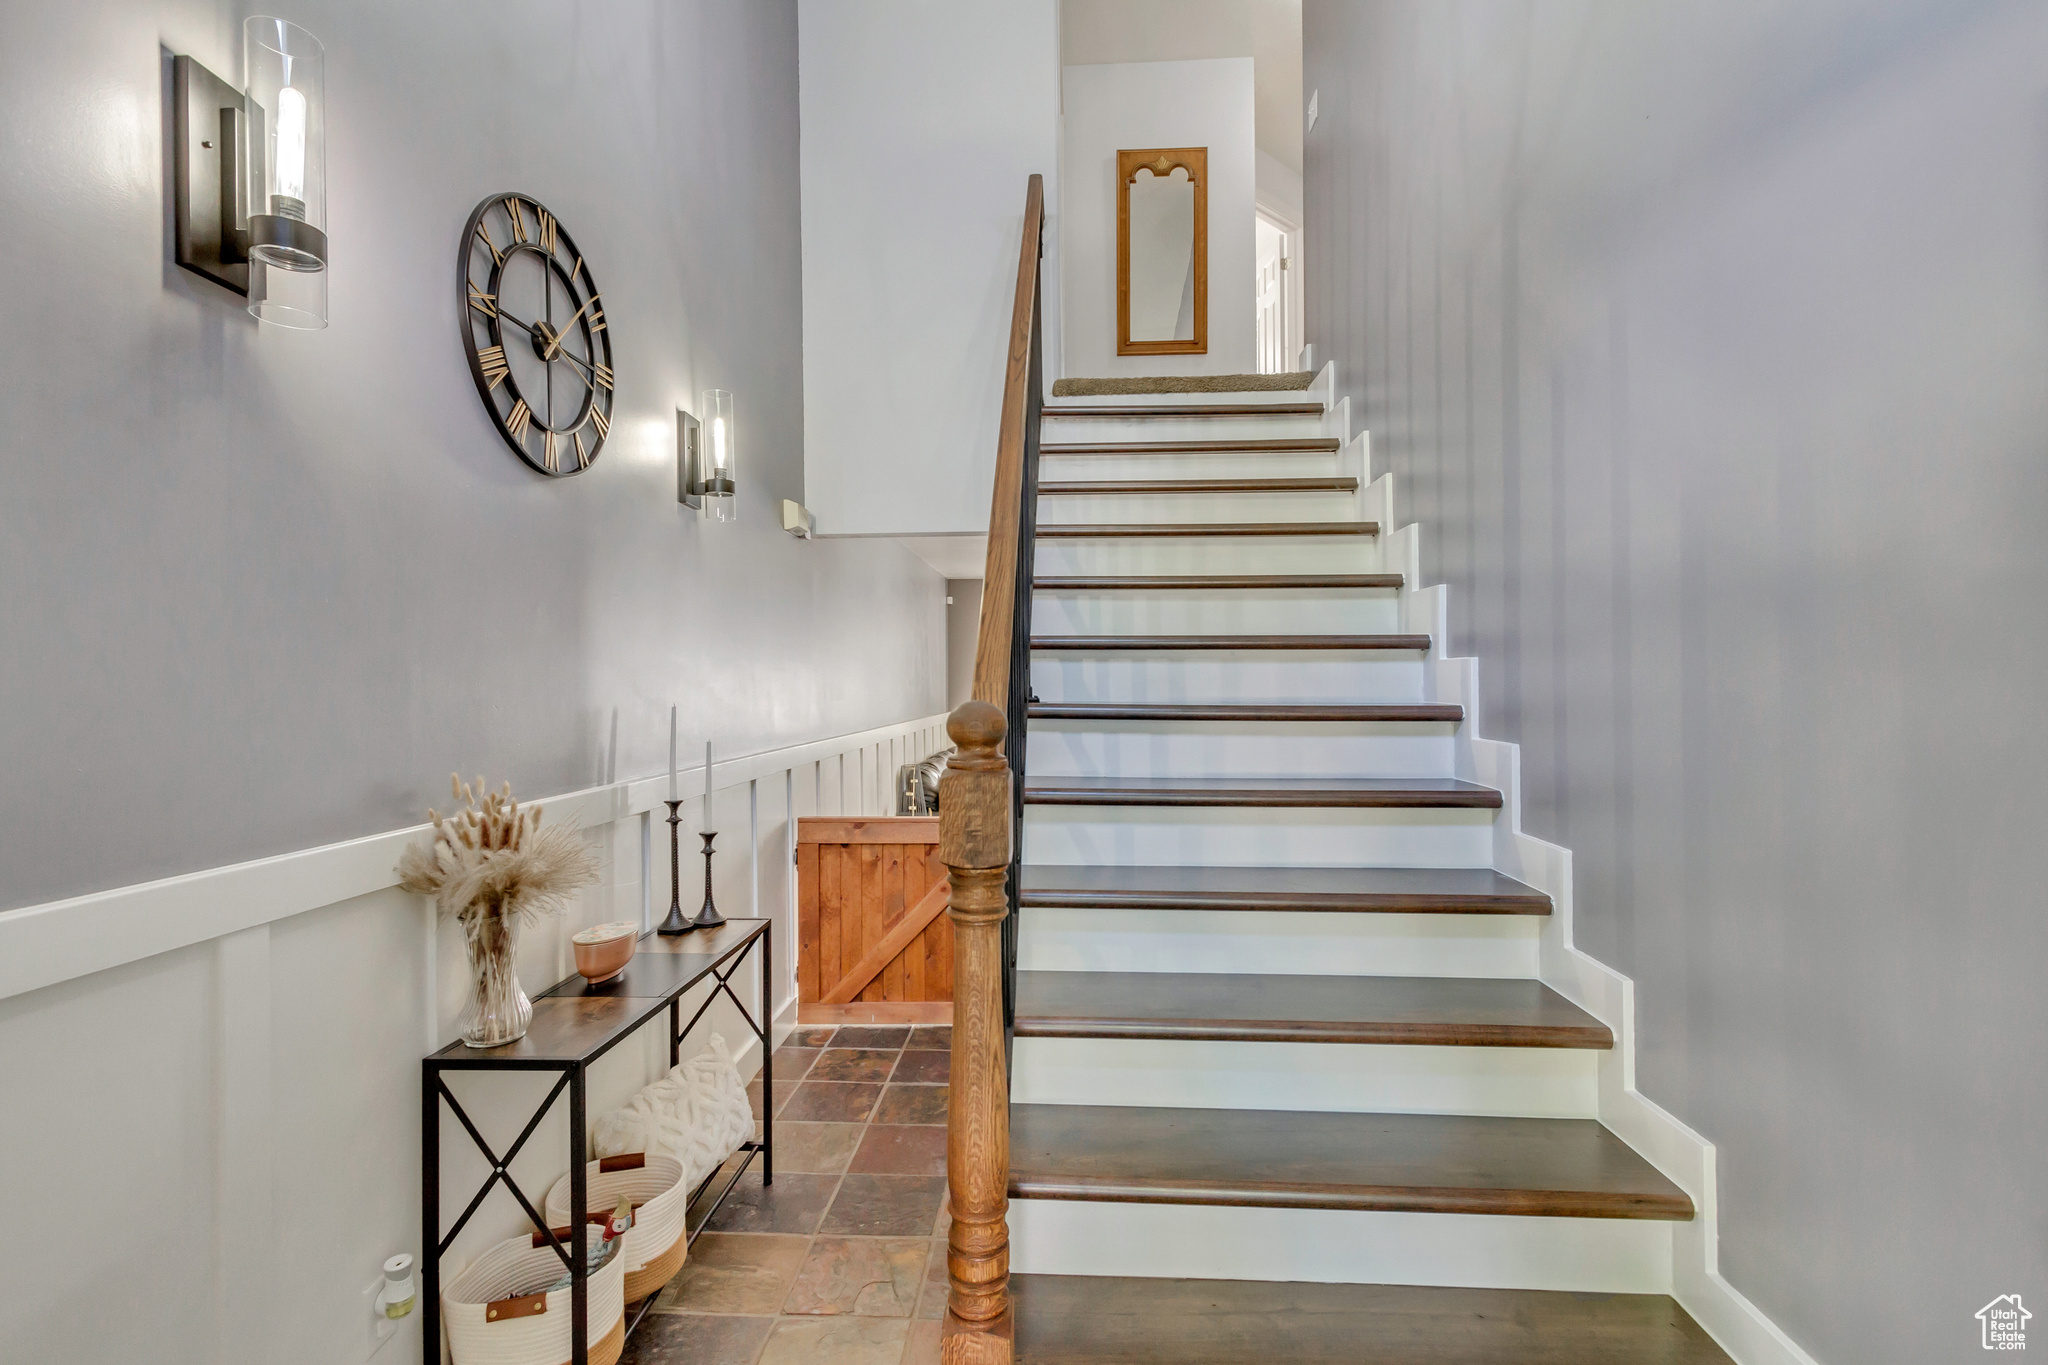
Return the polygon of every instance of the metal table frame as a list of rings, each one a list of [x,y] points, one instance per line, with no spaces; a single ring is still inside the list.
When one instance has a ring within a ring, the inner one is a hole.
[[[743,1158],[687,1238],[692,1245],[758,1154],[764,1185],[772,1184],[773,1047],[772,924],[768,919],[731,919],[721,928],[698,931],[707,936],[706,953],[689,954],[695,936],[661,941],[650,957],[666,953],[703,958],[657,995],[626,995],[627,980],[611,991],[572,975],[541,995],[535,1005],[568,997],[617,1001],[616,1017],[585,1029],[590,1039],[575,1051],[553,1054],[525,1039],[494,1049],[472,1049],[459,1041],[422,1060],[423,1291],[423,1364],[441,1365],[441,1259],[495,1186],[502,1182],[572,1275],[571,1365],[588,1365],[588,1219],[574,1216],[566,1248],[508,1169],[566,1088],[569,1096],[569,1165],[572,1212],[588,1205],[586,1079],[591,1064],[667,1008],[670,1067],[679,1062],[682,1042],[721,994],[731,1000],[762,1045],[762,1113],[760,1138],[741,1144]],[[557,1071],[560,1076],[502,1156],[493,1150],[443,1081],[448,1071]],[[444,1236],[441,1232],[440,1127],[443,1101],[493,1169]],[[763,1017],[758,1022],[728,984],[758,942]],[[681,1022],[681,996],[708,979],[717,982],[686,1025]],[[629,1338],[658,1295],[649,1295],[626,1324]],[[717,1177],[716,1169],[691,1194],[692,1205]]]

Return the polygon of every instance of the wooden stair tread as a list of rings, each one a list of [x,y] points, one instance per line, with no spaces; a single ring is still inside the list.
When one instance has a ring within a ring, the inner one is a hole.
[[[1402,575],[1393,573],[1336,575],[1220,575],[1058,576],[1033,578],[1034,591],[1180,590],[1227,589],[1269,590],[1308,589],[1397,589],[1404,585]]]
[[[1322,417],[1326,410],[1322,404],[1310,402],[1279,404],[1220,404],[1045,406],[1040,413],[1042,418],[1116,419],[1161,417],[1168,418],[1297,417]]]
[[[1012,1273],[1017,1365],[1441,1365],[1734,1365],[1712,1338],[1670,1296],[1360,1284],[1049,1275]]]
[[[1342,447],[1337,437],[1304,437],[1300,438],[1261,438],[1234,440],[1181,440],[1177,441],[1040,443],[1040,456],[1049,456],[1236,453],[1337,453]]]
[[[1461,705],[1440,703],[1317,705],[1273,704],[1084,703],[1037,703],[1029,705],[1028,714],[1033,719],[1228,721],[1393,722],[1463,722],[1463,709]]]
[[[1026,804],[1210,807],[1413,808],[1501,808],[1503,796],[1499,790],[1454,778],[1242,778],[1032,777],[1026,773],[1023,798]]]
[[[1016,1037],[1103,1038],[1578,1048],[1612,1048],[1610,1029],[1537,980],[1517,979],[1040,971],[1017,973]]]
[[[1431,639],[1425,634],[1375,634],[1367,635],[1281,635],[1125,636],[1103,635],[1061,636],[1032,636],[1030,644],[1031,650],[1049,652],[1080,652],[1114,650],[1174,651],[1207,650],[1428,651]]]
[[[1522,914],[1548,915],[1552,908],[1548,895],[1490,868],[1221,867],[1024,864],[1020,877],[1020,901],[1026,907],[1406,913]]]
[[[1228,523],[1217,522],[1113,524],[1107,523],[1069,523],[1041,524],[1035,531],[1036,539],[1190,537],[1289,537],[1378,536],[1378,523],[1369,521],[1314,522],[1284,522]]]
[[[1105,494],[1185,494],[1283,492],[1355,492],[1359,486],[1357,478],[1348,476],[1324,477],[1149,480],[1112,480],[1039,482],[1039,496],[1075,496]]]
[[[1693,1204],[1684,1192],[1596,1120],[1424,1114],[1342,1113],[1161,1107],[1012,1104],[1010,1197],[1122,1202],[1684,1220],[1693,1217]]]

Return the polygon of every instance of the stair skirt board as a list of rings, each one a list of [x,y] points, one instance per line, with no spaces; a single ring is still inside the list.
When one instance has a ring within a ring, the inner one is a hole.
[[[1336,1112],[1427,1113],[1539,1118],[1597,1118],[1599,1052],[1580,1048],[1454,1046],[1020,1037],[1014,1043],[1010,1098],[1017,1103]]]
[[[1458,1286],[1605,1293],[1669,1293],[1672,1285],[1672,1224],[1661,1220],[1178,1205],[1014,1198],[1009,1202],[1010,1268],[1014,1273]]]
[[[1035,863],[1093,864],[1112,863],[1247,866],[1342,866],[1360,863],[1398,867],[1490,867],[1498,811],[1480,808],[1324,808],[1081,806],[1033,804],[1025,807],[1022,858]]]
[[[1544,917],[1536,915],[1026,907],[1019,913],[1018,966],[1020,971],[1157,971],[1164,963],[1181,972],[1461,977],[1529,980],[1538,976]]]
[[[1037,652],[1031,657],[1030,676],[1033,693],[1047,703],[1238,703],[1253,697],[1301,704],[1420,703],[1426,700],[1424,666],[1420,655],[1393,651],[1318,651],[1208,650],[1198,651]]]
[[[1448,778],[1455,772],[1455,723],[1440,721],[1397,722],[1076,720],[1033,718],[1026,733],[1027,771],[1035,781],[1123,774],[1150,778],[1259,777],[1282,771],[1303,776],[1343,777],[1363,772],[1394,778]]]

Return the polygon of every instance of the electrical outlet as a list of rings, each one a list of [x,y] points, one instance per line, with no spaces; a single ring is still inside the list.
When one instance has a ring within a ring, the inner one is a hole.
[[[1317,120],[1319,90],[1311,92],[1306,109],[1304,133],[1312,130]]]
[[[367,1323],[367,1337],[365,1343],[365,1360],[376,1353],[396,1333],[401,1321],[387,1318],[375,1305],[384,1282],[380,1276],[371,1280],[360,1296],[363,1320]]]

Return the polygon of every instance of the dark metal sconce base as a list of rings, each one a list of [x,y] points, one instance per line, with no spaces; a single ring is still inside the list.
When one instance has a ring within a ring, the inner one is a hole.
[[[678,435],[677,476],[677,497],[680,504],[693,509],[701,508],[701,424],[695,416],[679,409],[677,413]]]
[[[680,905],[679,880],[679,808],[683,803],[678,800],[665,800],[669,812],[667,819],[671,834],[671,867],[672,901],[666,917],[656,930],[662,936],[679,936],[693,931],[699,926],[683,913]]]
[[[244,177],[252,114],[242,93],[187,56],[176,56],[173,69],[174,255],[178,264],[244,297],[249,292],[250,272],[243,233],[237,230],[246,214]]]

